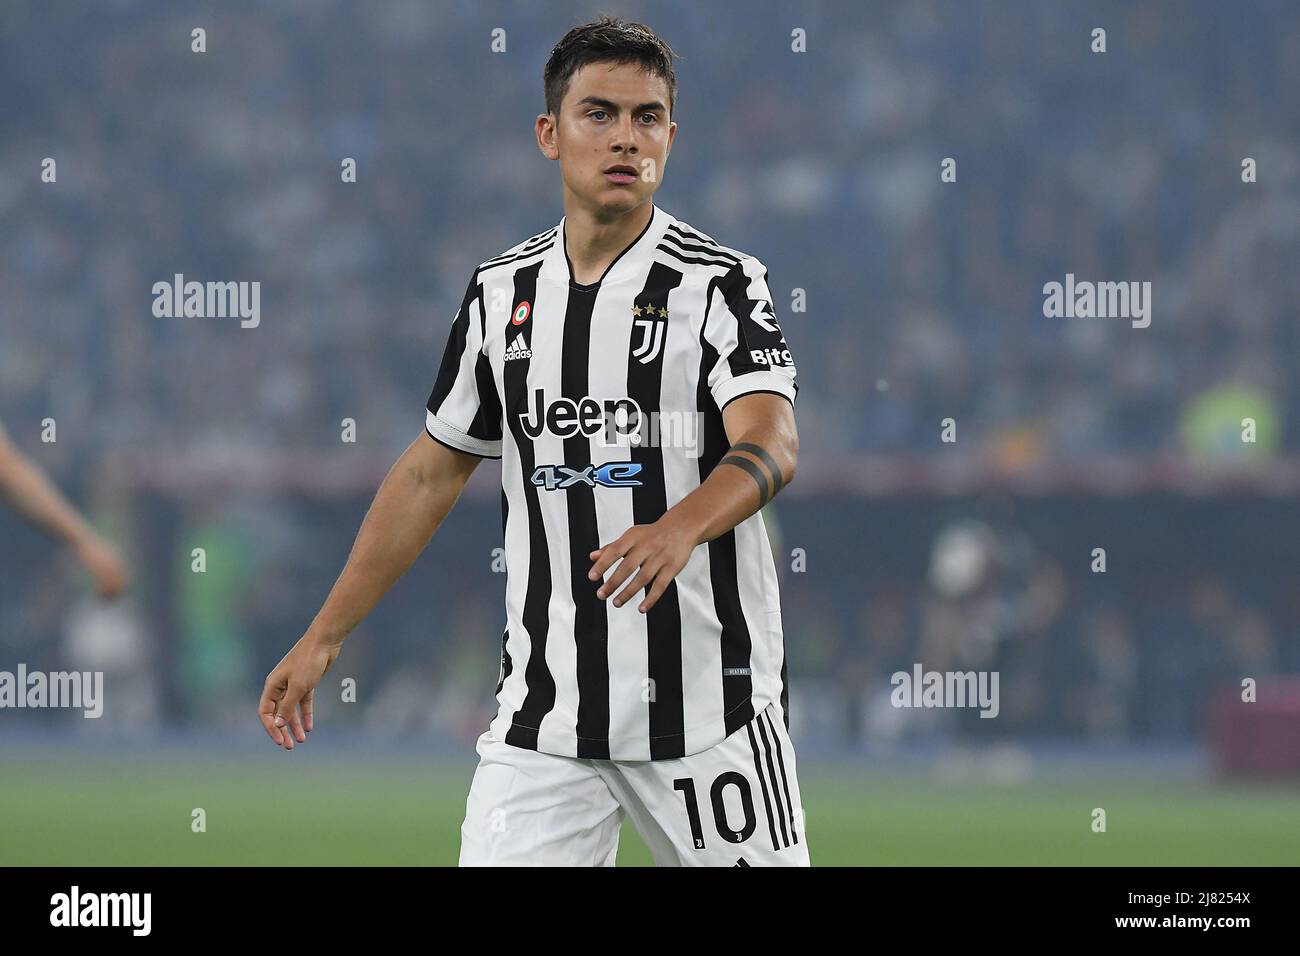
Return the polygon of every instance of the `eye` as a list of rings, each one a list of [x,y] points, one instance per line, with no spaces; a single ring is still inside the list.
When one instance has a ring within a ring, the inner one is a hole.
[[[589,117],[593,118],[598,120],[604,118],[606,115],[605,111],[597,109],[589,112]]]
[[[652,122],[657,122],[657,113],[649,112],[642,115],[643,120],[647,118]]]

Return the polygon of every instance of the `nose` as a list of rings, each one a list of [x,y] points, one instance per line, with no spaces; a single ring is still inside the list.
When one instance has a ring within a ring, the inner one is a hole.
[[[633,133],[633,122],[631,116],[625,116],[614,130],[614,137],[612,145],[615,150],[621,150],[634,154],[637,150]]]

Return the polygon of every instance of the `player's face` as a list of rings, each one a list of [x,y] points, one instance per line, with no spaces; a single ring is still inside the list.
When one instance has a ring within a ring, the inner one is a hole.
[[[553,139],[542,143],[543,152],[560,162],[565,187],[580,202],[600,214],[621,215],[649,200],[660,184],[677,126],[669,118],[669,93],[666,81],[634,64],[599,62],[585,65],[574,74],[554,122]],[[544,138],[539,117],[539,140]]]

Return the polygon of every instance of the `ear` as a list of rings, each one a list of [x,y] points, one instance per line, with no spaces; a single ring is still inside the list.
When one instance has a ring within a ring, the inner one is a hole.
[[[538,148],[547,159],[558,160],[557,124],[553,115],[548,113],[538,115],[535,122],[535,132]]]

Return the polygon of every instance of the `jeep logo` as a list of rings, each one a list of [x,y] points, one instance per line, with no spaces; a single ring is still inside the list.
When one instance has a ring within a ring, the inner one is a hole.
[[[539,388],[534,391],[534,408],[518,414],[524,433],[534,441],[545,431],[563,439],[580,434],[591,437],[604,433],[611,436],[638,436],[643,414],[638,404],[629,397],[600,401],[588,395],[576,400],[562,397],[547,404],[544,389]]]

